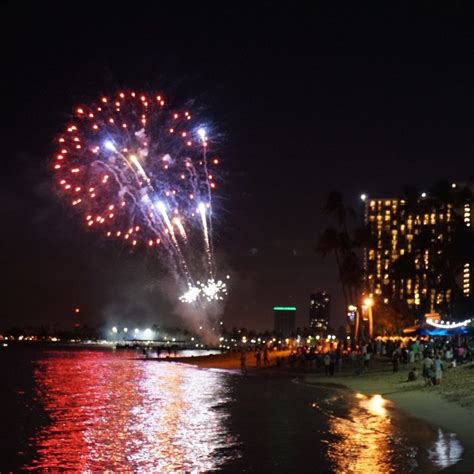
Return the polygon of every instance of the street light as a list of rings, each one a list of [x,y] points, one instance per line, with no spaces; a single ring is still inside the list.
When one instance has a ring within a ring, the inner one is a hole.
[[[365,307],[368,309],[369,329],[369,337],[372,338],[373,336],[373,320],[372,309],[374,302],[372,298],[370,297],[366,297],[363,302]]]

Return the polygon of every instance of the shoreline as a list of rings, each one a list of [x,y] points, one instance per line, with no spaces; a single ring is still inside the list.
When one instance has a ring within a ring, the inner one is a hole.
[[[162,362],[172,362],[188,364],[202,368],[211,369],[236,370],[240,372],[241,368],[240,363],[240,353],[234,352],[228,352],[222,354],[191,356],[183,357],[175,356],[145,359],[146,360]],[[290,350],[276,351],[269,352],[269,365],[265,367],[262,360],[262,368],[255,368],[256,363],[253,351],[247,353],[247,370],[249,374],[257,374],[265,372],[271,369],[278,370],[276,366],[276,361],[277,357],[287,357],[290,353]]]
[[[398,381],[399,384],[406,383],[407,387],[398,388],[388,381],[372,380],[369,373],[364,375],[356,376],[344,375],[331,377],[330,380],[324,381],[323,376],[317,375],[307,375],[303,377],[303,381],[306,385],[315,387],[319,386],[326,387],[342,388],[368,396],[379,395],[393,403],[396,409],[411,418],[419,419],[433,426],[455,434],[459,439],[463,448],[462,460],[451,468],[455,471],[461,467],[465,469],[474,467],[474,439],[472,435],[474,427],[474,412],[470,409],[451,401],[446,400],[439,392],[433,391],[433,387],[425,389],[421,384],[411,385],[407,382]],[[402,374],[398,373],[399,379]]]
[[[474,428],[474,365],[447,369],[443,372],[442,386],[425,387],[423,378],[407,383],[408,368],[401,367],[399,372],[393,373],[389,361],[372,361],[372,367],[360,375],[354,375],[347,362],[341,373],[337,373],[333,376],[327,376],[320,372],[276,367],[276,357],[286,357],[290,351],[270,352],[270,365],[266,367],[256,368],[252,351],[247,354],[247,366],[249,375],[268,376],[282,375],[299,377],[304,384],[314,387],[318,386],[345,389],[368,396],[379,395],[393,403],[396,410],[411,418],[419,419],[435,427],[456,434],[463,447],[463,456],[460,462],[446,470],[454,472],[461,468],[465,470],[474,468],[474,439],[472,435]],[[160,361],[184,363],[207,369],[240,370],[240,353],[226,353],[212,356],[180,357],[160,359]],[[420,374],[420,362],[415,364]]]

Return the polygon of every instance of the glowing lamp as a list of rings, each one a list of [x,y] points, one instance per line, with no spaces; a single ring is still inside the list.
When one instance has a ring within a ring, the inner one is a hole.
[[[373,299],[371,298],[365,298],[364,301],[364,305],[369,306],[367,307],[373,306]]]

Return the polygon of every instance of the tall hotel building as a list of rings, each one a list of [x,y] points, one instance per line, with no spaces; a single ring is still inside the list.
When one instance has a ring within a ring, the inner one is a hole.
[[[432,205],[424,192],[416,204],[410,205],[404,198],[393,198],[365,199],[365,220],[370,232],[370,244],[365,250],[364,261],[366,272],[366,287],[368,292],[379,298],[385,303],[393,303],[402,302],[415,312],[435,312],[440,307],[446,307],[452,301],[451,288],[439,284],[443,277],[437,264],[443,257],[444,248],[443,243],[450,240],[455,225],[464,225],[471,228],[473,221],[473,204],[470,199],[460,208],[454,209],[452,204]],[[473,262],[467,261],[463,265],[461,286],[464,297],[470,297],[472,293],[472,284]]]
[[[309,324],[311,329],[322,334],[326,333],[329,325],[330,313],[330,294],[324,291],[320,291],[310,295]]]

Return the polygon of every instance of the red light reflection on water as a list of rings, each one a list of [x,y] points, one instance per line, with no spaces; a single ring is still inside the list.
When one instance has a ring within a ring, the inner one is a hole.
[[[117,354],[102,352],[65,351],[54,353],[39,363],[35,374],[38,390],[38,399],[51,419],[50,423],[30,441],[38,456],[26,469],[117,470],[166,472],[181,470],[205,471],[218,468],[225,460],[222,456],[215,456],[217,450],[235,444],[235,439],[228,434],[225,423],[228,413],[225,409],[216,410],[216,405],[229,402],[229,390],[222,374],[190,367],[153,361],[131,360],[129,354]]]

